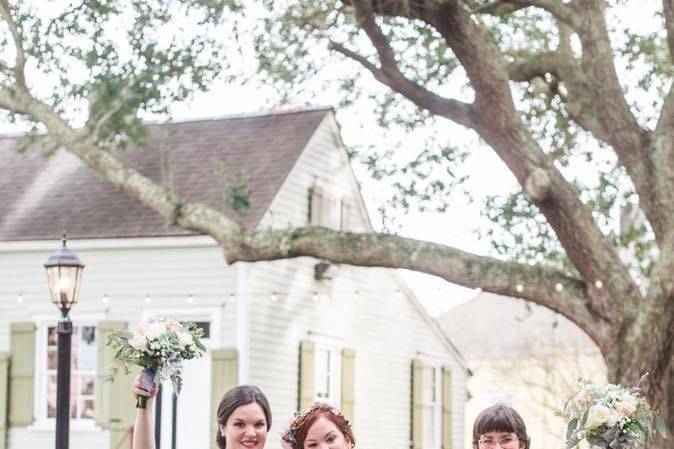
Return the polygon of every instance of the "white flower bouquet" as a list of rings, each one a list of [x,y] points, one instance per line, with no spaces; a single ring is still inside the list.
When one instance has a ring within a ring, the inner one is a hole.
[[[108,379],[112,381],[121,367],[128,374],[133,366],[138,366],[144,369],[140,380],[148,391],[152,390],[156,378],[162,380],[171,379],[176,395],[181,391],[183,361],[201,357],[206,349],[199,339],[203,336],[203,331],[193,323],[182,324],[175,320],[160,318],[157,318],[140,323],[134,331],[125,330],[112,333],[108,338],[107,345],[115,350],[114,358],[117,363]],[[146,409],[147,397],[139,396],[136,407]]]
[[[559,414],[569,419],[566,435],[566,449],[570,449],[576,446],[580,441],[585,440],[594,448],[619,449],[637,449],[651,441],[655,430],[666,439],[666,427],[664,421],[651,408],[644,398],[640,395],[638,387],[627,389],[619,385],[610,384],[602,386],[598,386],[580,378],[578,391],[568,399],[564,408]]]

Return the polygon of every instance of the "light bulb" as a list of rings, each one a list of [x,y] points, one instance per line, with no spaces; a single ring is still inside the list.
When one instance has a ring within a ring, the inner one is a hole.
[[[17,297],[17,301],[18,303],[22,303],[23,301],[23,297],[22,293],[19,293]]]
[[[189,294],[187,297],[187,302],[188,304],[192,304],[194,300],[192,294]]]
[[[102,303],[104,304],[108,304],[109,302],[109,298],[107,294],[104,294],[102,298]]]
[[[234,303],[236,299],[234,294],[230,294],[229,297],[229,301],[230,303]]]
[[[152,300],[149,294],[147,294],[145,298],[145,303],[147,304],[149,304],[153,301]]]
[[[522,293],[524,289],[523,285],[521,284],[517,284],[516,286],[516,290],[518,293]]]
[[[596,280],[595,283],[595,287],[598,289],[602,289],[603,287],[603,282],[600,280]]]
[[[357,290],[355,290],[354,295],[354,299],[358,300],[359,298],[359,291]]]
[[[318,302],[319,298],[318,299],[318,295],[315,291],[312,296],[313,303],[314,302]]]
[[[557,283],[555,286],[555,288],[557,292],[561,292],[563,289],[564,288],[562,284],[561,283]]]
[[[278,301],[278,297],[276,293],[274,291],[271,295],[271,300],[272,302],[276,302]]]

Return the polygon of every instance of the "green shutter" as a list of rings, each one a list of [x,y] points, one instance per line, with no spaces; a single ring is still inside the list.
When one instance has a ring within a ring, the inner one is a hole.
[[[299,376],[299,384],[298,407],[301,410],[310,406],[314,403],[315,395],[315,344],[310,341],[302,341],[300,345]]]
[[[323,196],[321,188],[315,185],[309,189],[309,224],[313,226],[320,226],[322,223]]]
[[[422,397],[423,391],[423,365],[420,360],[414,359],[412,362],[412,382],[411,413],[412,417],[411,436],[411,449],[422,449],[423,441],[423,401]]]
[[[131,429],[134,423],[136,414],[135,401],[131,392],[133,380],[138,373],[134,372],[127,375],[121,369],[117,374],[113,382],[104,380],[109,376],[114,365],[114,351],[106,345],[108,337],[112,332],[127,329],[127,323],[120,321],[100,321],[97,326],[97,376],[95,388],[95,416],[97,425],[109,430],[110,438],[110,448],[130,446]],[[123,443],[128,439],[128,444]]]
[[[452,441],[453,434],[452,417],[452,372],[450,366],[443,366],[442,369],[442,449],[452,449],[453,446]]]
[[[237,353],[235,349],[228,348],[226,349],[214,350],[210,352],[211,358],[211,449],[217,449],[215,438],[218,431],[217,416],[217,409],[221,399],[225,393],[237,385],[237,374],[238,370],[237,361]]]
[[[9,410],[9,425],[13,427],[19,427],[31,425],[34,421],[35,362],[35,337],[36,325],[32,322],[11,323],[10,332],[10,348],[11,354],[10,373],[9,396],[10,403]]]
[[[7,420],[7,408],[6,406],[8,397],[9,354],[2,352],[4,353],[0,353],[0,449],[5,449],[7,446],[6,442]]]
[[[355,388],[355,351],[351,349],[345,348],[342,351],[342,368],[341,391],[341,411],[349,420],[352,426],[354,421]]]

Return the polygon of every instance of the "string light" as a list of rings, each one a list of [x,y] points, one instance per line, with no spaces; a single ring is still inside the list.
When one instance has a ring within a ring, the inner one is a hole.
[[[635,284],[638,286],[642,285],[641,284],[641,280],[640,278],[636,278],[635,280]]]
[[[522,293],[524,289],[523,285],[521,284],[517,284],[516,286],[516,290],[518,293]]]
[[[189,294],[187,297],[187,302],[188,304],[192,304],[194,300],[192,294]]]
[[[102,303],[107,305],[109,303],[109,299],[108,294],[104,294],[101,301],[102,301]]]
[[[149,294],[146,294],[145,301],[146,304],[150,304],[152,301],[152,300]]]
[[[603,282],[600,280],[596,280],[595,283],[595,287],[598,289],[602,289],[603,287]]]
[[[400,289],[396,289],[395,293],[396,297],[400,298],[399,297],[401,296],[401,292]]]
[[[272,292],[271,296],[271,300],[272,302],[276,302],[278,301],[278,297],[276,293],[274,292]]]
[[[17,297],[17,301],[18,303],[22,303],[23,301],[23,294],[20,292]]]
[[[319,300],[319,298],[317,292],[313,292],[312,298],[313,302],[317,303]]]
[[[230,303],[234,303],[236,299],[234,294],[232,293],[230,293],[229,298],[228,298]]]
[[[354,299],[357,300],[359,299],[359,290],[355,290],[354,295]]]
[[[564,288],[562,284],[561,283],[557,283],[555,286],[555,288],[557,292],[561,292],[563,289]]]
[[[478,295],[479,294],[483,291],[482,288],[479,287],[475,289],[475,291]]]

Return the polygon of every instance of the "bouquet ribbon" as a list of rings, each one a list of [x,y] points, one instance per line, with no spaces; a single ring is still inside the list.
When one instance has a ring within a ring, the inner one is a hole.
[[[156,375],[156,370],[148,368],[142,371],[140,378],[140,382],[142,387],[149,392],[152,392],[155,384],[154,380]],[[141,409],[145,409],[147,405],[148,398],[144,396],[138,396],[137,400],[136,407]]]

